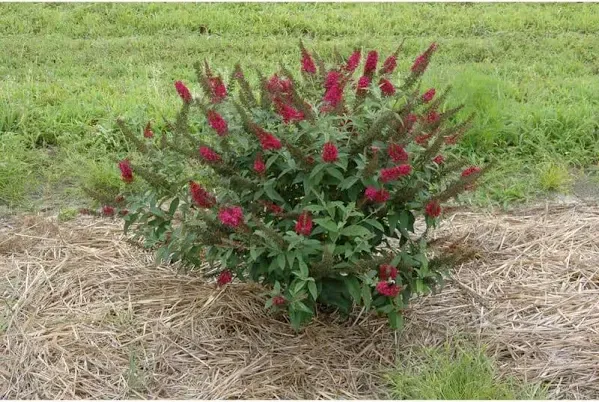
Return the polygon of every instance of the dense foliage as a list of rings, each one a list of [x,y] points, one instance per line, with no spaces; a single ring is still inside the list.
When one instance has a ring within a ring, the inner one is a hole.
[[[409,73],[399,81],[395,71],[400,48],[380,63],[378,52],[356,50],[346,59],[336,53],[331,64],[326,62],[301,44],[301,78],[284,67],[268,78],[258,71],[259,86],[255,91],[238,64],[227,84],[207,63],[195,65],[202,96],[194,96],[182,81],[174,83],[183,105],[170,129],[156,136],[149,122],[138,136],[120,121],[124,135],[140,151],[119,162],[122,178],[132,189],[114,205],[105,205],[104,213],[125,215],[125,230],[133,229],[148,247],[156,247],[159,258],[197,267],[209,261],[208,275],[218,275],[217,283],[222,286],[235,278],[263,283],[271,292],[267,308],[286,309],[295,328],[310,320],[318,306],[332,306],[347,314],[355,304],[386,314],[394,328],[402,324],[402,312],[413,294],[423,294],[441,282],[447,260],[441,255],[431,259],[426,247],[427,234],[441,216],[445,202],[471,187],[484,171],[476,166],[468,167],[453,155],[450,148],[458,142],[473,118],[455,122],[459,108],[444,110],[443,104],[447,91],[439,95],[434,89],[420,91],[418,84],[437,48],[435,43],[415,59]],[[142,192],[134,190],[137,177],[148,183],[150,190]]]

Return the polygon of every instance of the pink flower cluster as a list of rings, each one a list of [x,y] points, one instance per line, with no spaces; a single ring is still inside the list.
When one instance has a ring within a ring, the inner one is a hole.
[[[383,188],[377,190],[374,186],[370,186],[366,188],[365,192],[365,196],[369,201],[377,203],[384,203],[389,200],[390,196],[389,192]]]
[[[390,143],[387,150],[388,152],[389,157],[395,162],[404,162],[408,161],[409,157],[409,156],[403,147],[399,145],[394,143]]]
[[[222,224],[229,227],[234,228],[238,227],[243,221],[243,212],[241,207],[238,206],[234,207],[226,207],[221,209],[218,213],[218,217]]]
[[[332,163],[338,160],[338,151],[336,146],[331,142],[328,142],[324,144],[322,152],[322,158],[324,162],[328,163]]]
[[[411,173],[412,169],[409,164],[405,164],[397,166],[390,168],[382,169],[380,172],[381,181],[384,183],[397,180],[401,177],[407,176]]]

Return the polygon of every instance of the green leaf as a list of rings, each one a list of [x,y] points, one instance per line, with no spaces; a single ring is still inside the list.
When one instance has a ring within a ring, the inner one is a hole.
[[[294,253],[290,252],[286,254],[287,259],[290,269],[293,269],[294,262],[296,255],[295,251]]]
[[[341,190],[345,190],[351,188],[359,179],[359,177],[357,176],[351,176],[346,178],[340,183],[339,187]]]
[[[312,179],[317,175],[324,169],[327,167],[327,164],[321,163],[323,164],[318,164],[311,172],[309,176],[309,179]]]
[[[264,187],[264,189],[268,197],[273,200],[279,201],[284,203],[285,202],[283,198],[281,196],[273,187],[275,182],[271,181],[267,183],[266,183]]]
[[[302,313],[299,311],[290,311],[289,315],[291,324],[293,329],[295,330],[299,330],[301,326],[303,319]]]
[[[371,231],[359,225],[352,225],[342,229],[341,234],[342,235],[350,237],[368,237],[372,235]]]
[[[265,250],[264,248],[251,248],[250,251],[250,255],[252,259],[253,260],[257,260],[258,258]]]
[[[356,304],[359,304],[361,299],[361,292],[359,280],[356,277],[352,276],[343,277],[346,284],[348,290],[353,299]]]
[[[363,221],[384,233],[384,228],[380,222],[374,219],[367,219]]]
[[[274,154],[268,158],[266,164],[266,168],[268,169],[276,160],[279,156],[279,154]]]
[[[328,167],[326,170],[330,175],[336,178],[340,181],[344,181],[344,177],[342,173],[338,170],[333,167]]]
[[[396,213],[388,217],[390,231],[389,235],[393,236],[395,233],[396,228],[397,230],[397,224],[399,220],[400,215],[396,211]]]
[[[169,208],[169,215],[173,216],[177,209],[180,201],[178,197],[175,197],[171,202]]]
[[[128,230],[133,223],[137,220],[138,216],[138,214],[136,213],[134,214],[128,214],[125,218],[124,229],[124,233],[127,234]]]
[[[328,231],[337,233],[339,231],[336,223],[334,222],[329,218],[318,218],[313,220],[314,222]]]
[[[414,216],[411,212],[406,210],[401,210],[399,219],[400,225],[400,230],[405,230],[410,231],[414,234],[414,224],[415,220]]]
[[[165,216],[164,211],[159,208],[155,206],[151,206],[150,208],[150,212],[156,216],[158,217],[165,218]]]
[[[318,297],[318,293],[316,284],[312,281],[308,282],[308,289],[313,298],[313,300],[316,300]]]
[[[297,308],[298,306],[299,310],[305,312],[309,314],[313,314],[313,311],[308,308],[303,302],[299,301],[297,303]]]
[[[309,211],[312,212],[319,212],[324,210],[326,208],[320,205],[312,204],[314,205],[309,205],[303,208],[303,210]]]
[[[399,313],[395,311],[393,311],[388,313],[388,317],[389,323],[392,329],[400,329],[402,328],[404,323],[403,316]]]
[[[284,270],[285,266],[285,255],[281,253],[282,254],[278,254],[276,259],[280,269],[283,270]]]
[[[298,258],[299,263],[300,273],[303,278],[307,278],[309,274],[309,270],[307,264],[303,260]]]
[[[297,282],[296,283],[293,289],[293,293],[296,294],[303,288],[306,282],[306,281],[301,280]]]

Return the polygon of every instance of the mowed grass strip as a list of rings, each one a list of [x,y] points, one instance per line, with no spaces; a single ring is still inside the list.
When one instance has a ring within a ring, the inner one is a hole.
[[[546,184],[546,171],[567,166],[582,167],[596,164],[599,156],[599,41],[599,4],[297,4],[0,4],[0,136],[0,203],[25,207],[48,202],[79,202],[81,195],[77,189],[83,181],[119,183],[110,157],[124,155],[127,150],[114,124],[117,115],[140,127],[151,119],[160,127],[162,116],[173,117],[180,105],[172,83],[181,78],[197,91],[192,64],[207,58],[216,70],[228,75],[237,60],[244,66],[274,71],[280,61],[298,70],[298,38],[326,57],[336,48],[347,55],[355,46],[380,49],[384,57],[406,39],[398,70],[405,73],[416,55],[434,40],[441,46],[423,80],[423,88],[453,86],[448,106],[465,103],[464,115],[476,112],[476,123],[459,150],[475,162],[483,162],[489,155],[501,161],[497,170],[473,198],[478,203],[521,201],[557,186]]]

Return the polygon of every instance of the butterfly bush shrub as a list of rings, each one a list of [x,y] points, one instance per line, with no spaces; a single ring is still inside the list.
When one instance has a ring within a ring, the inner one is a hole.
[[[150,123],[143,128],[143,135],[137,135],[122,121],[118,121],[126,138],[140,151],[118,163],[123,181],[133,187],[138,179],[146,181],[150,191],[131,191],[116,205],[105,205],[104,214],[125,215],[125,228],[144,240],[147,247],[156,248],[159,259],[181,261],[184,265],[202,268],[207,275],[217,276],[218,287],[237,279],[264,284],[270,293],[266,308],[287,310],[291,324],[297,328],[311,319],[318,307],[331,307],[348,314],[356,304],[388,316],[391,326],[402,326],[402,313],[413,295],[425,293],[441,283],[448,260],[442,255],[431,256],[426,247],[428,230],[436,225],[447,201],[472,188],[485,169],[464,164],[450,151],[467,129],[473,117],[457,122],[459,108],[444,109],[445,91],[439,95],[434,89],[420,90],[418,84],[437,48],[434,43],[413,61],[410,71],[401,77],[395,72],[400,48],[380,63],[378,52],[356,50],[346,59],[336,53],[330,66],[300,43],[300,73],[281,67],[271,76],[256,72],[258,85],[253,87],[238,64],[227,83],[205,63],[195,65],[201,94],[193,94],[181,80],[174,84],[183,104],[176,120],[156,136]],[[415,222],[422,221],[422,230],[415,230]]]

